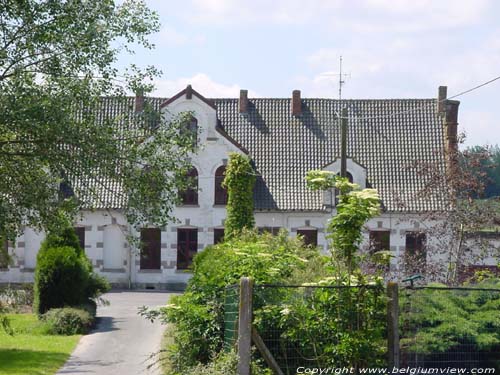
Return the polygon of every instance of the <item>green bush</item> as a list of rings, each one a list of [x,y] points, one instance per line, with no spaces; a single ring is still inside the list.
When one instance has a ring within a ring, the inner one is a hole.
[[[222,349],[223,339],[223,303],[225,286],[238,283],[242,276],[252,277],[256,283],[285,283],[294,276],[295,271],[304,272],[310,263],[316,265],[319,261],[312,261],[321,256],[316,249],[305,248],[299,239],[288,237],[286,231],[282,231],[277,237],[267,233],[259,235],[254,232],[244,232],[239,236],[222,243],[209,247],[195,257],[192,277],[184,295],[173,297],[170,304],[163,309],[164,320],[175,324],[174,345],[170,351],[170,359],[176,372],[185,373],[188,369],[201,363],[206,364]],[[309,273],[313,280],[317,271],[311,268]]]
[[[233,375],[237,373],[237,368],[238,358],[236,353],[233,351],[229,353],[220,353],[210,362],[206,365],[200,364],[188,370],[183,375]],[[262,368],[259,363],[253,362],[251,364],[251,373],[255,375],[273,375],[271,370]]]
[[[102,277],[94,273],[91,263],[79,245],[73,228],[62,228],[56,232],[49,233],[46,239],[43,243],[37,256],[37,266],[35,272],[34,295],[34,311],[40,315],[53,308],[72,307],[92,303],[91,301],[110,289],[109,283]]]
[[[72,308],[57,308],[47,311],[43,316],[43,320],[47,323],[50,334],[67,335],[82,334],[87,333],[93,324],[93,317],[86,311],[82,309]]]
[[[78,256],[73,248],[66,246],[45,249],[39,252],[37,259],[37,267],[35,273],[35,296],[34,309],[38,314],[42,314],[52,308],[81,305],[87,301],[86,288],[89,282],[89,272],[84,258]]]

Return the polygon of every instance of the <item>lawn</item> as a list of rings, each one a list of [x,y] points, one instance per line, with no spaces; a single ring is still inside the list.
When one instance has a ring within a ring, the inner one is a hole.
[[[19,375],[39,375],[54,374],[66,361],[78,342],[80,335],[66,336],[58,336],[46,334],[46,327],[43,323],[39,322],[34,314],[11,314],[9,317],[11,325],[14,331],[14,335],[10,336],[0,329],[0,374]]]

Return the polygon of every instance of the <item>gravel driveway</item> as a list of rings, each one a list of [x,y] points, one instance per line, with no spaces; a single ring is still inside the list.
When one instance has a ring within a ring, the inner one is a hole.
[[[153,307],[165,305],[172,294],[160,292],[114,291],[102,296],[110,302],[110,306],[99,306],[97,313],[97,327],[90,334],[83,336],[66,364],[59,370],[58,374],[69,374],[136,375],[140,374],[153,375],[161,374],[158,368],[147,370],[147,366],[152,362],[148,358],[151,354],[159,350],[164,328],[159,322],[152,323],[137,314],[138,307],[145,305]]]

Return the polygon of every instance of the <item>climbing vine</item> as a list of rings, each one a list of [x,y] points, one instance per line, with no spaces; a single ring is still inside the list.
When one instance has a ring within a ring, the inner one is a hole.
[[[359,185],[351,183],[345,178],[340,177],[329,171],[309,171],[306,177],[306,181],[309,187],[314,190],[325,190],[336,188],[340,193],[338,204],[336,205],[337,213],[328,223],[327,229],[328,233],[327,238],[331,240],[331,244],[332,260],[338,268],[342,268],[347,272],[349,276],[359,272],[359,257],[357,254],[357,250],[362,239],[362,229],[366,221],[378,215],[380,210],[380,199],[375,189],[360,189]]]
[[[255,175],[251,163],[250,158],[244,155],[235,153],[231,153],[228,165],[226,169],[223,185],[228,191],[227,216],[225,223],[225,238],[231,238],[244,229],[252,229],[255,223],[253,213],[254,206],[253,197],[253,190],[255,182]]]

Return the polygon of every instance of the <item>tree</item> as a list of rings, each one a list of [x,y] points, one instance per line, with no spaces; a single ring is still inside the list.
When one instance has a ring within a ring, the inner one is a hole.
[[[490,240],[479,234],[496,226],[500,221],[500,205],[495,200],[484,199],[486,190],[490,183],[488,176],[490,168],[493,164],[490,150],[486,147],[475,147],[463,151],[459,150],[447,153],[446,157],[451,161],[445,174],[440,164],[417,162],[408,167],[415,169],[427,182],[426,187],[416,193],[416,198],[433,199],[442,199],[444,209],[438,212],[429,212],[419,218],[423,227],[427,227],[426,231],[437,241],[434,245],[426,244],[427,259],[440,259],[440,261],[427,262],[418,272],[426,275],[427,279],[441,281],[451,285],[460,284],[462,271],[470,264],[476,264],[487,257],[499,258],[499,249],[494,247]],[[402,264],[402,269],[411,270],[412,257],[408,262]]]
[[[225,224],[225,237],[230,238],[239,233],[245,229],[252,229],[255,223],[253,213],[254,206],[253,197],[253,190],[255,182],[255,178],[254,171],[252,167],[250,159],[246,156],[235,153],[231,153],[223,184],[228,189],[227,217]]]
[[[121,75],[115,65],[118,55],[123,52],[133,53],[130,46],[152,48],[146,37],[159,29],[158,15],[147,8],[142,1],[126,0],[119,6],[112,0],[1,0],[0,6],[0,157],[0,237],[14,238],[23,224],[46,230],[57,225],[60,211],[71,218],[79,209],[101,203],[103,192],[123,202],[129,222],[136,224],[146,222],[163,225],[168,221],[178,191],[187,183],[180,178],[188,168],[187,155],[194,150],[190,138],[179,131],[189,119],[189,115],[176,117],[166,127],[146,103],[143,111],[134,115],[104,116],[105,94],[114,96],[113,106],[127,108],[126,91],[147,92],[153,88],[147,81],[159,73],[153,66],[141,70],[133,66]],[[114,185],[113,191],[107,191],[110,185]]]
[[[469,147],[463,151],[464,156],[470,159],[474,158],[476,161],[473,166],[469,164],[465,166],[475,169],[477,176],[482,178],[484,184],[484,188],[481,192],[483,196],[477,198],[491,198],[500,196],[500,149],[497,145],[492,147],[488,146],[481,146],[477,145],[475,146]]]

